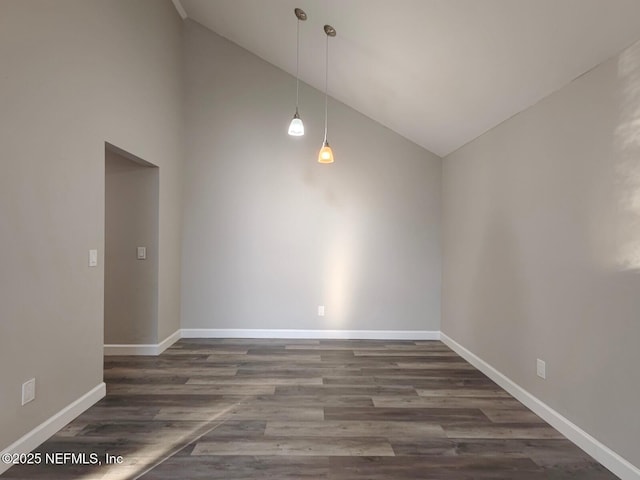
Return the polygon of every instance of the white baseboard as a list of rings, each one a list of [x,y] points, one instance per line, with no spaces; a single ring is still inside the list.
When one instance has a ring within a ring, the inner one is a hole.
[[[100,383],[91,390],[36,427],[12,444],[0,452],[0,456],[5,454],[22,453],[26,453],[30,452],[52,436],[74,419],[105,396],[106,394],[106,387],[105,383]],[[0,474],[9,469],[11,465],[0,462]]]
[[[182,329],[182,338],[260,338],[283,339],[361,339],[384,340],[440,340],[440,331],[401,331],[379,330],[303,330],[281,329]]]
[[[176,342],[182,337],[182,330],[178,328],[174,333],[170,335],[164,340],[158,344],[158,350],[157,355],[159,355]]]
[[[161,342],[157,344],[104,344],[104,355],[109,356],[126,355],[155,356],[159,355],[171,345],[181,338],[181,330],[179,329]]]
[[[492,366],[442,332],[440,332],[441,340],[453,350],[539,416],[600,463],[623,480],[640,480],[640,469],[635,466],[543,402],[500,372]]]

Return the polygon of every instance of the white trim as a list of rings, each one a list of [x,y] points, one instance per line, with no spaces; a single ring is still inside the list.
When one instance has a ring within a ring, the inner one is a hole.
[[[486,375],[579,447],[601,464],[623,480],[640,480],[640,469],[609,448],[533,395],[473,353],[449,337],[446,333],[440,332],[441,340],[462,357]]]
[[[182,19],[182,20],[186,20],[188,16],[187,15],[186,11],[183,6],[181,2],[181,0],[172,0],[174,6]]]
[[[36,448],[85,411],[92,406],[106,395],[106,385],[102,382],[81,397],[74,401],[3,450],[0,454],[27,453]],[[13,465],[0,462],[0,474],[9,469]]]
[[[401,331],[379,330],[305,330],[283,329],[182,329],[182,338],[261,338],[284,339],[369,339],[392,340],[440,340],[440,331]]]
[[[130,355],[151,356],[155,356],[159,355],[170,346],[181,338],[181,330],[179,329],[161,342],[157,344],[108,344],[104,345],[104,356]]]
[[[164,340],[158,344],[158,350],[156,355],[159,355],[176,342],[182,337],[182,330],[178,328],[174,333],[170,335]]]

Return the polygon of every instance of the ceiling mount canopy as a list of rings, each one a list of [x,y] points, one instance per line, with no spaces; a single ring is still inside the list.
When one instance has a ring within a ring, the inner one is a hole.
[[[299,19],[297,20],[306,21],[307,19],[307,15],[303,10],[299,8],[295,8],[294,11],[295,16]]]

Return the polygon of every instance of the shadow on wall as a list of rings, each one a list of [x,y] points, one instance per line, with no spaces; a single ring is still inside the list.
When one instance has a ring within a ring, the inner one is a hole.
[[[475,339],[478,351],[488,352],[487,361],[496,366],[500,364],[498,356],[505,356],[512,359],[522,358],[520,354],[526,346],[529,327],[528,309],[525,303],[523,268],[517,260],[523,256],[517,247],[517,239],[513,229],[506,218],[499,213],[493,215],[484,232],[481,247],[479,251],[479,259],[469,291],[472,297],[468,303],[473,320],[469,324],[471,338]],[[503,350],[496,351],[496,334],[509,341],[497,341]],[[514,374],[507,365],[503,373],[510,375]]]

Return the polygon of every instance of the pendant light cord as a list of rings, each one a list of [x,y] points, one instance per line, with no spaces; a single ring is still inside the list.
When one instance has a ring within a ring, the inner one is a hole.
[[[296,65],[296,113],[298,113],[299,97],[299,46],[300,42],[299,41],[300,24],[300,20],[298,17],[297,24],[297,42]]]
[[[328,62],[329,40],[329,35],[326,35],[326,53],[325,58],[326,62],[325,67],[325,110],[324,141],[326,144],[327,140],[327,114],[328,110],[327,106],[328,102]]]

